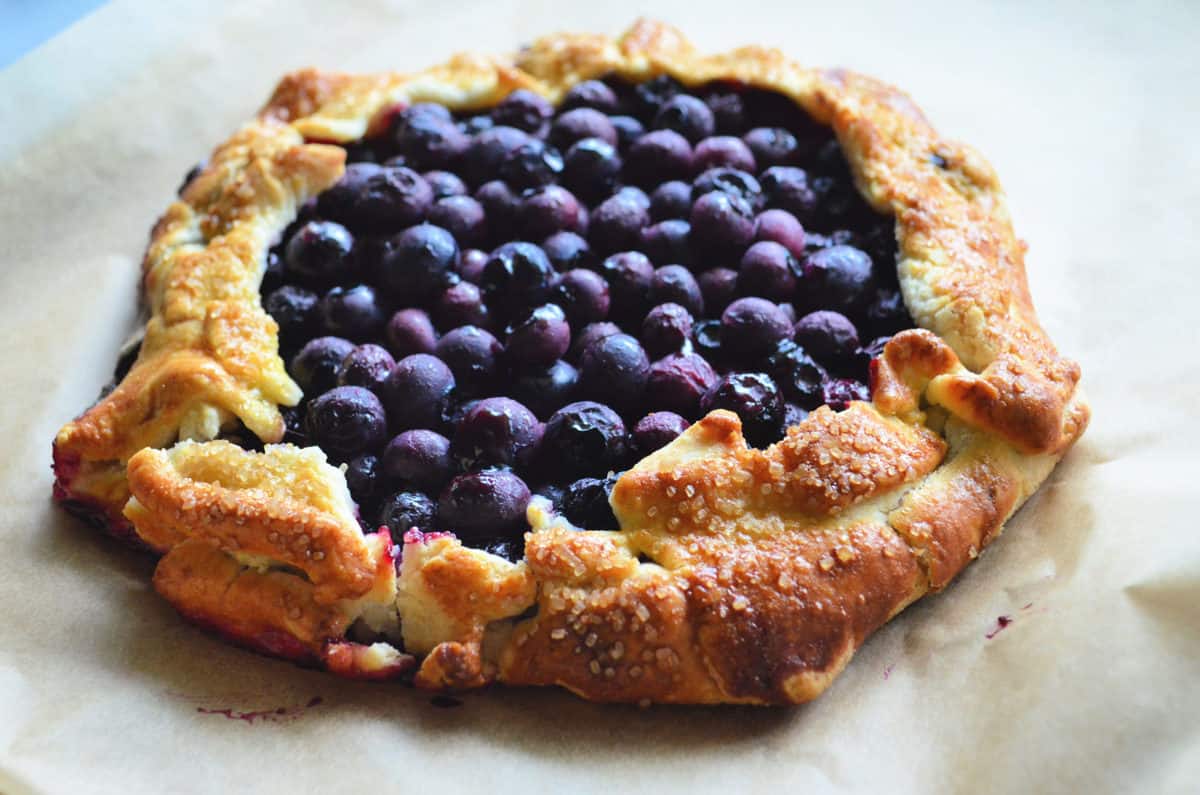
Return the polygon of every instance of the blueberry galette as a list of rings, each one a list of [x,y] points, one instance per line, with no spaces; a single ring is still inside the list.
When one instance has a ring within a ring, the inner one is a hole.
[[[871,632],[922,595],[942,588],[993,539],[1087,425],[1076,365],[1060,356],[1037,322],[1024,276],[1023,246],[1013,234],[995,173],[972,149],[940,138],[906,95],[853,72],[808,70],[759,47],[702,57],[672,28],[641,22],[618,40],[592,35],[551,35],[507,60],[462,55],[425,73],[358,76],[305,71],[286,77],[264,109],[192,173],[154,230],[143,268],[145,331],[121,358],[112,387],[54,441],[55,496],[66,508],[159,555],[153,585],[186,618],[250,648],[355,677],[404,679],[430,689],[559,684],[591,700],[796,703],[819,695]]]

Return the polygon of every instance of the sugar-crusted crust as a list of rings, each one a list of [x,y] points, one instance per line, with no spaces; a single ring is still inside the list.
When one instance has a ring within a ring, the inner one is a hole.
[[[1025,277],[1023,244],[1014,236],[996,175],[972,148],[940,138],[905,94],[860,74],[804,69],[773,50],[749,47],[718,56],[700,56],[679,32],[661,23],[640,22],[617,40],[601,35],[550,35],[508,59],[461,55],[424,73],[357,76],[304,71],[285,77],[257,119],[224,144],[157,225],[142,269],[150,319],[140,358],[115,391],[61,430],[55,442],[56,497],[165,553],[155,575],[155,587],[187,617],[257,649],[357,676],[387,676],[410,670],[416,661],[382,641],[369,645],[346,640],[347,631],[403,638],[410,652],[425,655],[415,681],[426,688],[469,687],[496,680],[513,684],[559,684],[589,699],[623,701],[793,703],[822,693],[872,631],[926,592],[941,589],[991,541],[1087,426],[1077,364],[1060,356],[1036,320]],[[428,100],[459,108],[490,106],[520,86],[557,100],[573,83],[612,73],[638,80],[665,73],[691,85],[724,79],[783,92],[836,133],[862,193],[876,209],[897,218],[902,295],[920,329],[898,334],[872,366],[873,400],[839,413],[820,408],[768,450],[747,449],[736,416],[716,411],[621,477],[611,497],[621,532],[579,532],[533,503],[525,560],[515,565],[437,534],[406,536],[398,574],[384,534],[361,536],[340,476],[317,451],[273,447],[258,455],[210,439],[236,418],[269,443],[283,434],[278,407],[301,397],[278,357],[275,325],[260,307],[258,292],[267,247],[304,201],[335,182],[343,169],[343,151],[319,142],[349,142],[381,127],[396,103]]]

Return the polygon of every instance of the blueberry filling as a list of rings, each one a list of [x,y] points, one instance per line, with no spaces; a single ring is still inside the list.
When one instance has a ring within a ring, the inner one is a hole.
[[[386,527],[398,540],[408,529],[452,531],[468,545],[520,558],[530,495],[539,494],[572,523],[595,530],[617,528],[608,499],[619,472],[666,445],[711,409],[727,409],[740,415],[749,444],[767,446],[820,405],[843,411],[853,400],[869,399],[868,366],[891,334],[913,325],[899,293],[893,220],[874,213],[858,195],[837,141],[783,96],[728,83],[689,88],[662,76],[637,85],[594,79],[572,88],[557,109],[532,92],[517,90],[488,113],[456,114],[434,103],[418,103],[390,114],[390,127],[374,138],[349,144],[345,177],[305,207],[268,256],[262,303],[279,324],[281,352],[306,397],[302,406],[284,410],[288,443],[320,445],[344,470],[365,527]]]

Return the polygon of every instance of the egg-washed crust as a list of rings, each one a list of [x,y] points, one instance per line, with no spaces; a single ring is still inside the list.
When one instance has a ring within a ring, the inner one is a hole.
[[[55,443],[56,497],[163,553],[154,585],[184,615],[239,643],[349,675],[384,677],[407,672],[417,663],[384,642],[369,645],[346,641],[347,630],[396,635],[395,618],[408,653],[424,656],[414,676],[418,687],[472,688],[495,680],[515,685],[557,684],[595,701],[801,703],[822,693],[867,636],[921,595],[944,588],[998,533],[1087,426],[1089,413],[1077,386],[1080,368],[1061,357],[1037,321],[1024,273],[1024,245],[1014,235],[998,181],[990,166],[971,148],[940,138],[905,94],[872,79],[841,70],[806,70],[777,51],[749,46],[724,55],[700,56],[676,29],[642,20],[617,40],[602,35],[550,35],[508,59],[459,54],[446,64],[410,75],[349,76],[306,70],[284,78],[258,117],[218,150],[157,225],[144,264],[144,291],[151,315],[140,356],[125,380],[108,396],[61,430]],[[896,335],[872,365],[872,403],[856,402],[840,414],[821,407],[766,451],[747,448],[737,416],[717,410],[619,478],[611,499],[620,532],[579,532],[534,502],[524,560],[515,564],[463,546],[449,534],[407,534],[397,572],[382,533],[363,537],[346,503],[344,479],[317,451],[268,446],[266,454],[249,453],[222,442],[186,443],[162,452],[178,439],[208,440],[239,419],[265,442],[278,441],[283,427],[277,405],[294,405],[301,396],[278,357],[275,323],[262,310],[258,293],[268,245],[295,216],[298,205],[339,179],[346,143],[385,128],[393,108],[402,103],[436,101],[458,110],[490,107],[518,87],[558,100],[575,83],[612,74],[636,81],[667,73],[689,86],[723,80],[785,93],[819,122],[830,126],[844,149],[858,188],[876,210],[895,217],[904,303],[921,328]]]

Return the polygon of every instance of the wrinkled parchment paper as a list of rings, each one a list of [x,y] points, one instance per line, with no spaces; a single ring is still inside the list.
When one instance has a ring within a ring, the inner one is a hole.
[[[605,792],[652,791],[1195,792],[1200,785],[1200,490],[1200,369],[1194,308],[1200,293],[1200,180],[1196,4],[988,4],[794,3],[772,8],[694,0],[652,7],[632,2],[329,3],[283,0],[175,8],[149,2],[110,4],[0,75],[0,358],[0,436],[6,444],[0,473],[0,792],[384,791]],[[185,625],[149,587],[150,561],[118,547],[50,506],[50,441],[58,427],[95,397],[133,320],[137,265],[150,227],[187,169],[256,110],[282,72],[309,64],[350,70],[411,69],[442,60],[455,50],[504,51],[554,28],[619,32],[641,12],[673,21],[708,51],[756,41],[780,46],[804,63],[851,66],[906,87],[945,134],[973,142],[995,163],[1007,187],[1018,233],[1030,242],[1030,278],[1042,318],[1061,348],[1081,360],[1096,419],[1085,437],[992,547],[943,594],[921,601],[877,634],[822,699],[797,709],[604,707],[556,692],[494,690],[466,696],[451,710],[401,687],[347,682],[233,649]]]

